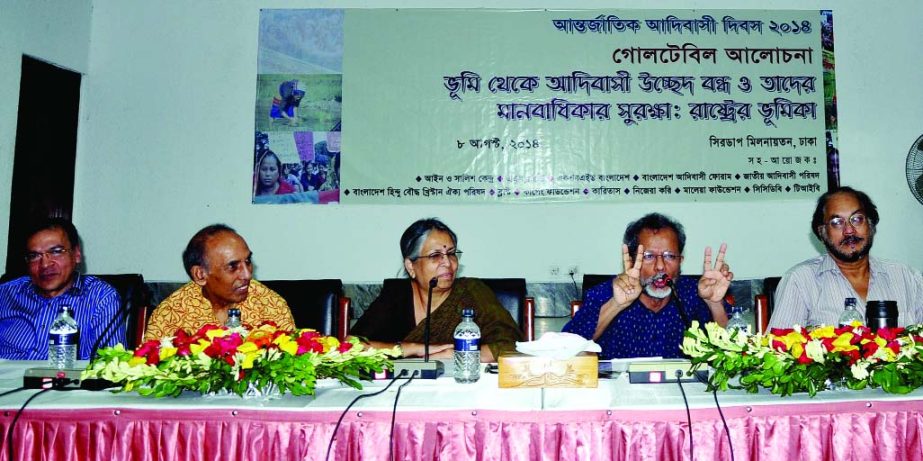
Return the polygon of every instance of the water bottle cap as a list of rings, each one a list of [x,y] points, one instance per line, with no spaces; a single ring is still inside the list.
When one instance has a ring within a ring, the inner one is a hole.
[[[461,314],[464,317],[473,317],[474,315],[474,310],[471,308],[463,308]]]

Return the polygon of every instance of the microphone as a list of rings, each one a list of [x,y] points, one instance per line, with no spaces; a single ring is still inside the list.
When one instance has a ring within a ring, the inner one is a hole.
[[[674,280],[668,276],[666,282],[666,283],[671,289],[674,300],[676,301],[678,312],[687,329],[691,328],[691,322],[687,312],[681,298],[678,294],[675,284]]]
[[[132,304],[129,299],[122,299],[121,295],[118,296],[121,301],[121,305],[115,316],[108,322],[90,349],[91,353],[88,359],[92,360],[97,357],[100,346],[105,343],[112,334],[126,322],[129,316]]]
[[[394,369],[390,371],[385,375],[389,378],[397,376],[406,371],[406,374],[412,376],[416,374],[423,379],[437,379],[440,375],[444,374],[444,366],[442,362],[437,360],[429,361],[430,327],[432,296],[433,291],[439,280],[435,277],[429,281],[427,306],[427,313],[424,326],[424,359],[405,359],[393,361]]]
[[[433,289],[434,289],[438,282],[437,277],[433,277],[429,282],[427,303],[427,307],[424,330],[424,361],[429,362],[430,327],[430,321]]]

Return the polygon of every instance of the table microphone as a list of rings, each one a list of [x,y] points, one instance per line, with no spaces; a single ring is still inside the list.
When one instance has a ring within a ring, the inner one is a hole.
[[[676,302],[679,314],[687,329],[691,328],[691,322],[687,312],[683,303],[678,293],[673,278],[668,276],[667,279],[666,284],[671,288],[672,294]]]
[[[416,371],[418,377],[424,379],[435,379],[444,373],[444,366],[442,362],[437,360],[429,361],[430,327],[430,322],[432,298],[433,291],[439,280],[435,277],[429,281],[428,293],[427,310],[424,327],[424,359],[407,359],[395,360],[393,363],[393,369],[386,375],[390,378],[396,375],[400,375],[403,370],[407,370],[407,376],[412,376]]]

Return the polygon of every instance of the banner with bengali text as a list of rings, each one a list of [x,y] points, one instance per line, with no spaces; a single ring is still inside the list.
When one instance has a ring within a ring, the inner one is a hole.
[[[813,198],[838,181],[832,15],[831,11],[687,10],[593,10],[547,11],[379,9],[265,10],[261,12],[253,182],[253,203],[447,203],[728,201]]]

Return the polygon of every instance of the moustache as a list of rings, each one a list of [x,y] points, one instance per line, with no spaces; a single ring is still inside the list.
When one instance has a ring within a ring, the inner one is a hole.
[[[672,279],[668,274],[664,273],[658,273],[648,279],[644,281],[644,285],[651,285],[655,288],[662,289],[666,287],[671,283]]]
[[[864,241],[864,239],[860,237],[856,236],[847,236],[841,240],[840,245],[845,245],[858,244]]]

